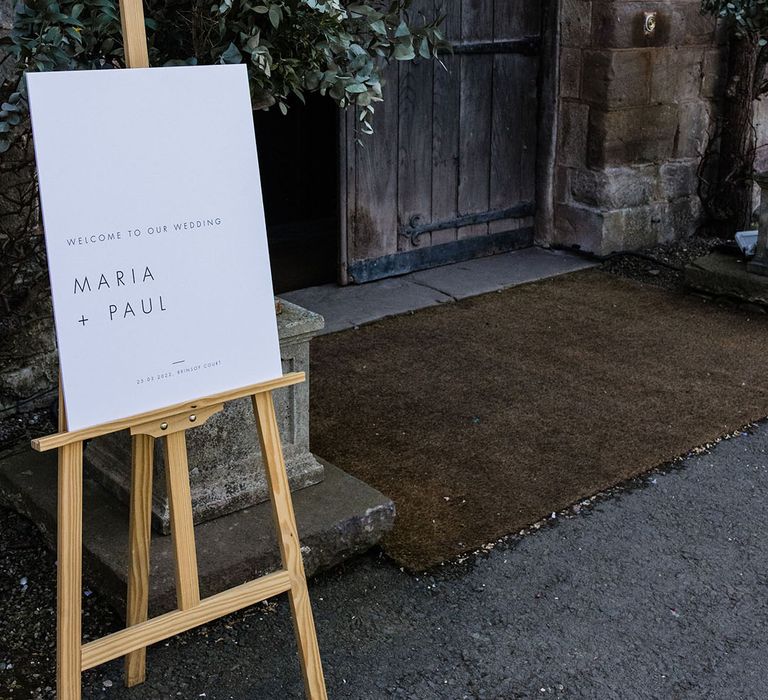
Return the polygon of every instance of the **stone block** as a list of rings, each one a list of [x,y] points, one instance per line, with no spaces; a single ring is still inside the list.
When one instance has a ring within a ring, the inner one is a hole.
[[[663,230],[667,222],[667,204],[663,202],[656,202],[643,206],[626,208],[608,211],[576,205],[557,205],[555,209],[555,226],[557,243],[568,246],[577,245],[580,249],[600,255],[605,255],[615,251],[640,249],[657,243],[663,235]]]
[[[663,229],[662,235],[660,242],[666,243],[694,236],[703,222],[703,210],[701,202],[698,196],[689,196],[669,203],[668,208],[667,222]]]
[[[598,254],[602,254],[603,222],[602,212],[594,208],[570,204],[556,204],[554,212],[554,242],[569,247],[576,247],[581,250]]]
[[[673,14],[668,4],[663,2],[629,2],[605,0],[594,4],[592,22],[592,37],[593,45],[608,48],[636,48],[668,45],[671,41],[672,32]],[[657,12],[657,23],[655,32],[647,37],[644,32],[644,15],[646,11]]]
[[[719,253],[712,253],[695,260],[685,268],[685,281],[688,286],[715,296],[736,299],[754,304],[768,305],[768,277],[748,272],[745,263],[732,256]]]
[[[757,144],[764,144],[768,143],[768,98],[754,101],[754,122],[756,133],[756,140]],[[762,147],[756,149],[754,169],[758,172],[764,172],[768,171],[768,148]]]
[[[566,48],[562,48],[560,56],[560,98],[579,98],[581,90],[582,60],[582,51],[578,49]]]
[[[705,53],[702,48],[683,48],[676,47],[655,49],[651,54],[652,77],[650,83],[650,97],[652,103],[675,103],[698,98],[701,92],[702,72]]]
[[[560,107],[559,132],[559,164],[567,166],[584,166],[586,161],[589,112],[589,105],[562,99]]]
[[[11,30],[13,23],[14,8],[15,2],[12,0],[0,0],[0,33],[4,34],[9,32]]]
[[[26,318],[24,322],[11,327],[8,323],[0,334],[0,354],[3,364],[3,370],[0,374],[0,411],[12,411],[17,407],[19,401],[24,401],[27,408],[41,407],[54,402],[56,397],[50,392],[58,383],[58,360],[50,304],[50,300],[43,300],[35,318]],[[39,399],[29,401],[31,396]]]
[[[689,0],[681,2],[676,2],[673,14],[673,21],[676,26],[673,35],[675,44],[689,46],[706,46],[716,43],[717,22],[715,18],[702,13],[700,0]]]
[[[718,18],[715,29],[715,38],[714,43],[719,47],[727,51],[727,46],[729,42],[731,34],[731,24],[727,18]]]
[[[714,122],[713,115],[713,105],[708,101],[700,99],[679,104],[679,130],[676,140],[674,152],[671,157],[680,159],[687,158],[701,158],[705,152],[709,141]]]
[[[602,248],[605,253],[616,251],[627,250],[635,250],[654,245],[661,239],[666,221],[667,207],[666,203],[656,202],[645,206],[628,208],[605,212],[603,216],[603,232]]]
[[[591,38],[592,4],[591,0],[562,0],[561,19],[561,47],[582,48],[588,46]]]
[[[618,51],[614,50],[586,50],[584,54],[584,75],[582,91],[583,98],[603,108],[616,108],[648,104],[650,92],[652,52],[645,50]]]
[[[587,142],[587,162],[590,167],[603,167],[607,165],[621,165],[647,163],[660,163],[674,156],[678,137],[678,105],[651,105],[616,111],[607,111],[591,108],[590,113]]]
[[[701,97],[708,99],[715,99],[721,96],[724,88],[727,69],[727,52],[723,48],[705,49],[702,72]]]
[[[570,180],[571,172],[576,169],[562,166],[557,166],[555,169],[554,180],[554,202],[565,203],[570,201]]]
[[[690,196],[696,194],[698,187],[698,160],[692,159],[677,161],[670,161],[661,165],[659,172],[660,193],[664,199],[671,200]]]
[[[687,0],[676,2],[653,0],[642,2],[619,0],[606,0],[593,3],[592,30],[592,45],[607,48],[632,48],[689,45],[705,45],[714,43],[716,23],[714,19],[700,14],[700,3],[696,0]],[[649,35],[644,33],[644,12],[657,12],[656,31]]]
[[[645,205],[656,198],[658,172],[656,166],[646,165],[634,167],[616,167],[597,170],[585,169],[574,169],[569,176],[570,195],[575,202],[603,209],[613,209]]]
[[[268,498],[266,479],[250,399],[242,399],[227,404],[222,412],[199,427],[187,432],[187,439],[194,520],[198,524],[264,501]],[[321,482],[324,468],[309,450],[309,381],[274,392],[276,410],[289,480],[293,491]],[[130,438],[125,431],[93,440],[87,446],[85,456],[89,474],[122,501],[127,503],[130,486]],[[283,312],[277,316],[283,372],[301,371],[309,373],[309,339],[323,327],[323,317],[288,302],[283,302]],[[164,458],[160,440],[155,445],[153,484],[153,524],[164,534],[170,531],[168,502],[165,481]]]

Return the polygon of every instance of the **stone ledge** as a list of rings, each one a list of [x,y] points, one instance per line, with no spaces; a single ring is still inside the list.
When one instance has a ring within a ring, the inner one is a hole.
[[[695,260],[685,268],[685,281],[688,286],[711,295],[730,298],[763,305],[768,305],[768,277],[747,272],[745,263],[730,255],[714,252]]]
[[[393,502],[367,485],[326,462],[324,481],[295,493],[293,498],[307,576],[332,566],[375,545],[394,525],[395,509]],[[272,524],[270,503],[262,504],[195,526],[201,594],[208,596],[279,568],[279,551]],[[127,510],[92,479],[84,479],[84,568],[89,581],[123,614],[125,609],[128,524]],[[40,529],[49,545],[55,549],[56,530],[57,456],[55,452],[41,453],[25,452],[0,460],[0,500],[31,519]],[[154,615],[175,608],[175,585],[171,536],[152,534],[150,577],[150,614]]]

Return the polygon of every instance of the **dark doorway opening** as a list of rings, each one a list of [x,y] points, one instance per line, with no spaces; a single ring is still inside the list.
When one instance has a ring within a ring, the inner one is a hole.
[[[338,109],[330,98],[310,94],[304,106],[296,99],[285,116],[276,108],[255,113],[255,125],[274,288],[277,293],[336,281],[338,270],[339,222],[338,199]]]

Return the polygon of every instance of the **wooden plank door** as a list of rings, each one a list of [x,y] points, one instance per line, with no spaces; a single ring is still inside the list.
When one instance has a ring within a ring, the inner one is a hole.
[[[342,281],[362,282],[530,245],[533,239],[533,225],[537,142],[539,51],[541,40],[542,0],[414,0],[410,13],[413,21],[421,11],[428,16],[446,14],[444,29],[455,50],[435,61],[395,63],[387,69],[383,103],[377,106],[372,137],[356,132],[356,114],[349,113],[342,120],[341,157]]]

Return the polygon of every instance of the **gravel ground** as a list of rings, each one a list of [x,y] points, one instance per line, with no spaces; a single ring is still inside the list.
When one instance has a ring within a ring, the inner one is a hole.
[[[681,291],[685,288],[683,270],[685,265],[697,258],[707,254],[716,248],[725,244],[724,239],[695,237],[675,242],[654,246],[632,253],[619,253],[610,255],[603,261],[602,268],[608,272],[671,290]]]
[[[312,581],[311,590],[330,694],[334,698],[627,698],[764,698],[767,682],[768,540],[765,536],[765,504],[768,499],[768,425],[762,425],[685,460],[576,507],[483,552],[421,576],[408,575],[374,552]],[[114,662],[84,674],[84,698],[185,698],[278,700],[302,697],[287,604],[282,597],[150,648],[148,680],[130,692],[121,686],[120,663]],[[0,513],[0,698],[52,698],[54,562],[31,525],[6,509]],[[118,621],[95,593],[85,597],[85,627],[90,636],[112,630]]]

